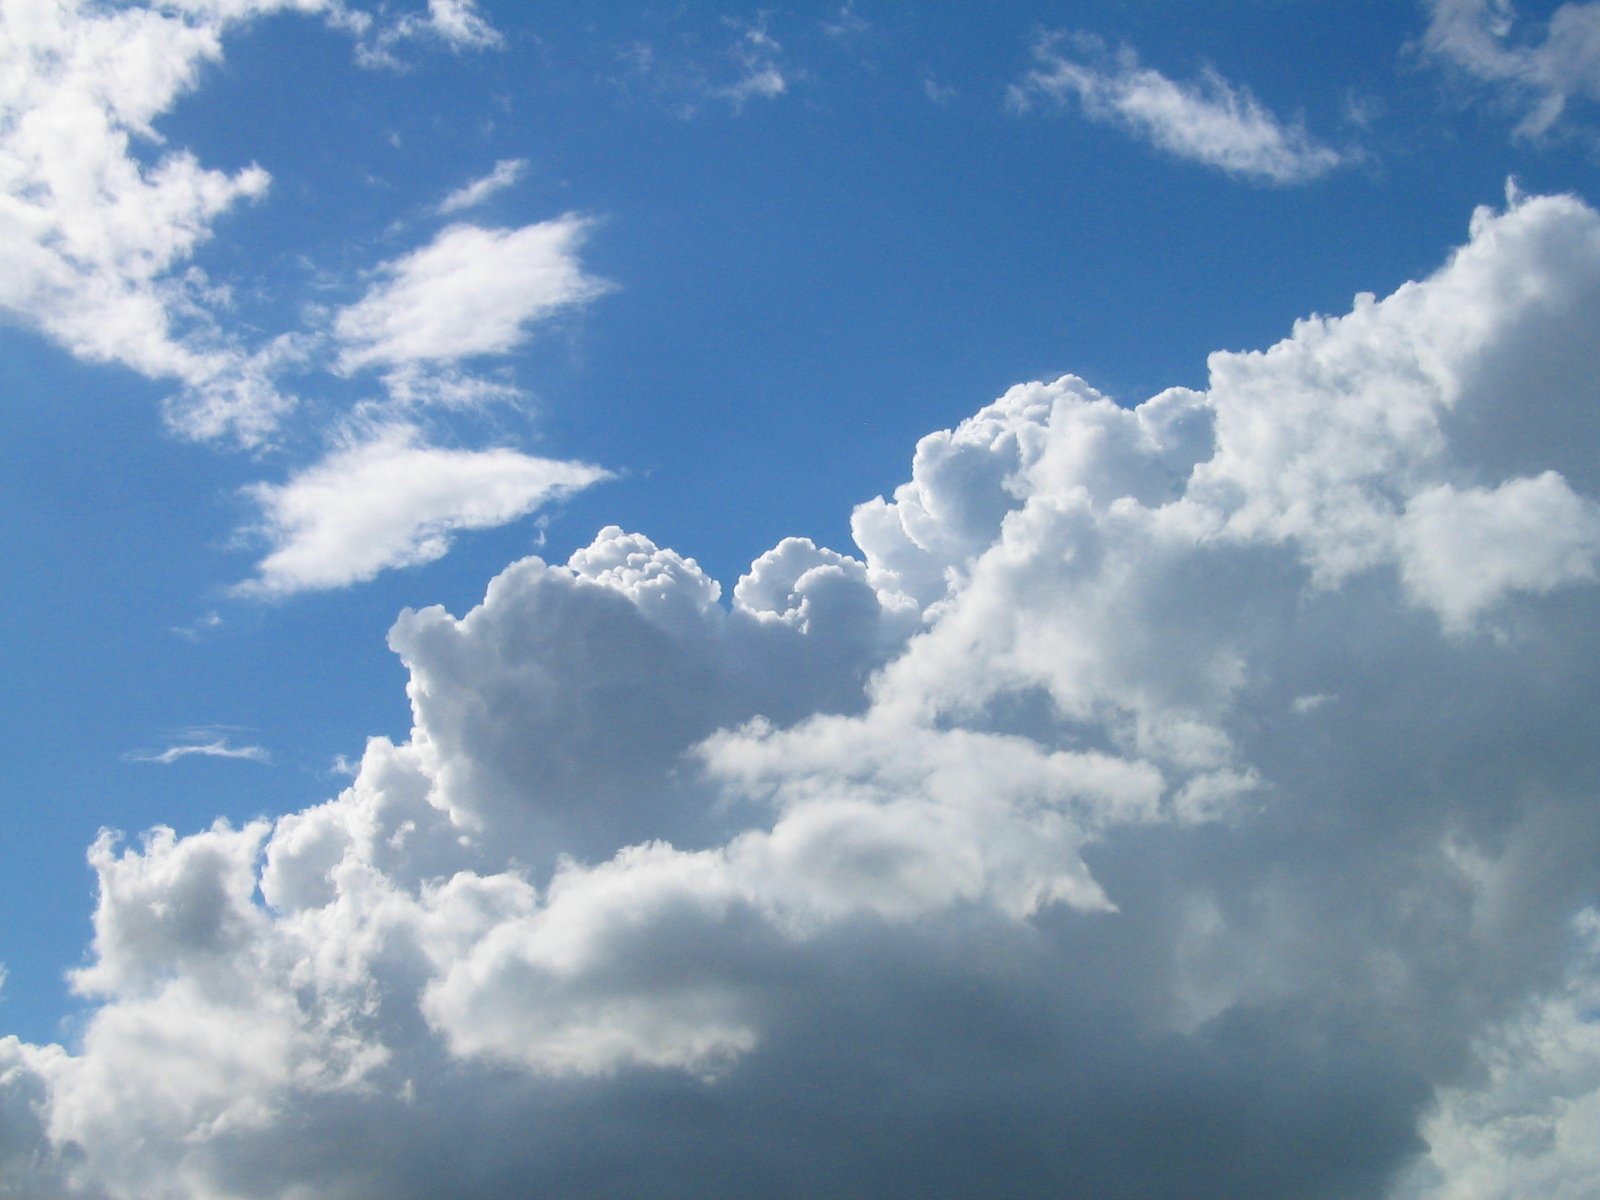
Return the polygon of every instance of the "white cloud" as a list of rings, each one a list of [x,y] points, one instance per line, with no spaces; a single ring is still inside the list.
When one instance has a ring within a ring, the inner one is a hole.
[[[729,41],[714,50],[703,49],[697,34],[686,34],[674,42],[634,41],[618,51],[618,58],[632,76],[683,119],[695,116],[708,100],[728,103],[737,114],[750,100],[774,100],[788,93],[793,83],[804,73],[789,63],[784,47],[770,31],[769,15],[764,13],[748,20],[724,16],[720,24],[733,35]],[[623,87],[632,86],[628,77],[616,81]]]
[[[261,746],[255,745],[233,746],[226,737],[217,737],[207,741],[194,740],[190,739],[172,745],[159,752],[130,752],[123,757],[129,761],[157,763],[167,765],[192,756],[211,757],[268,763],[272,760],[269,752]]]
[[[165,147],[154,123],[197,84],[204,67],[221,59],[223,36],[239,24],[284,10],[317,13],[361,36],[373,28],[370,15],[328,0],[195,0],[149,7],[95,5],[76,0],[10,6],[0,44],[0,262],[0,308],[88,362],[115,363],[178,387],[162,408],[172,429],[195,440],[230,439],[254,447],[269,439],[296,402],[276,383],[285,366],[304,361],[309,343],[293,335],[264,339],[240,336],[226,326],[227,291],[189,263],[228,213],[267,196],[271,176],[257,163],[229,172],[206,168],[186,149]],[[494,45],[499,39],[469,0],[430,0],[427,15],[408,14],[381,28],[358,54],[383,56],[399,40],[425,36],[459,51]]]
[[[476,206],[498,192],[515,185],[526,172],[528,164],[526,159],[507,159],[498,161],[491,172],[453,191],[440,202],[437,210],[440,214],[447,215]]]
[[[375,738],[340,796],[272,821],[93,847],[100,889],[92,957],[73,983],[91,1004],[73,1051],[0,1040],[0,1180],[15,1193],[120,1200],[218,1195],[362,1197],[671,1194],[1394,1196],[1414,1200],[1580,1194],[1594,1157],[1593,955],[1570,925],[1595,897],[1600,629],[1590,511],[1600,491],[1600,213],[1558,196],[1476,214],[1468,242],[1434,274],[1333,317],[1308,318],[1265,352],[1213,354],[1208,384],[1122,407],[1074,377],[1017,386],[956,428],[922,439],[905,485],[854,513],[860,559],[790,538],[759,557],[729,597],[693,560],[612,526],[561,565],[530,558],[507,567],[468,613],[403,612],[389,636],[408,671],[414,728],[404,744]],[[261,500],[297,495],[280,527],[311,549],[276,569],[289,587],[357,571],[368,546],[417,545],[420,510],[451,510],[482,460],[428,447],[403,429],[336,454]],[[506,451],[511,510],[534,462]]]
[[[343,370],[422,363],[449,363],[478,356],[509,353],[528,338],[531,324],[602,295],[611,285],[585,273],[576,256],[591,222],[570,214],[560,218],[515,229],[486,229],[464,224],[450,225],[429,244],[380,268],[384,277],[362,300],[338,313],[333,332],[344,346],[338,362]]]
[[[734,82],[714,88],[712,94],[729,101],[738,109],[751,98],[774,99],[788,91],[789,81],[782,64],[782,46],[767,30],[766,24],[763,20],[749,23],[732,23],[738,35],[728,53],[738,68],[738,77]]]
[[[289,4],[189,5],[179,12],[132,8],[107,9],[69,2],[27,5],[6,14],[7,37],[0,41],[0,257],[7,265],[0,282],[0,306],[86,360],[119,363],[149,376],[176,380],[186,392],[169,411],[175,428],[195,436],[232,435],[249,444],[264,438],[291,402],[272,387],[268,360],[230,340],[215,324],[203,283],[178,271],[227,210],[265,195],[270,176],[256,164],[230,174],[205,168],[187,151],[170,149],[144,165],[132,146],[160,146],[151,123],[195,84],[202,66],[220,57],[220,37],[226,23]]]
[[[1514,1200],[1536,1196],[1544,1200],[1586,1200],[1600,1171],[1600,948],[1600,912],[1590,907],[1573,922],[1579,945],[1577,960],[1558,989],[1527,1004],[1479,1040],[1475,1056],[1485,1077],[1480,1083],[1448,1087],[1422,1126],[1429,1151],[1410,1172],[1399,1194],[1407,1200]]]
[[[1600,100],[1600,3],[1562,3],[1551,12],[1538,37],[1532,36],[1511,0],[1429,0],[1429,23],[1422,42],[1424,52],[1484,82],[1500,87],[1510,105],[1527,110],[1515,129],[1518,136],[1535,137],[1550,132],[1574,100]]]
[[[250,531],[264,538],[272,548],[257,565],[255,576],[235,587],[242,595],[279,596],[306,590],[335,588],[370,579],[383,570],[433,561],[446,553],[457,531],[496,527],[524,517],[542,504],[606,478],[608,473],[589,465],[536,458],[508,448],[481,450],[447,449],[426,445],[414,425],[383,426],[364,441],[339,449],[280,484],[258,483],[245,490],[261,510],[261,522]]]
[[[504,36],[483,17],[474,0],[428,0],[426,13],[408,12],[389,20],[376,20],[362,10],[338,10],[339,19],[357,38],[357,61],[367,67],[399,68],[403,65],[396,52],[399,47],[409,41],[435,42],[457,53],[498,48],[504,44]]]
[[[1180,83],[1140,63],[1132,48],[1123,47],[1112,56],[1097,37],[1056,34],[1040,38],[1032,50],[1038,65],[1008,91],[1010,103],[1023,112],[1041,98],[1062,106],[1074,98],[1089,119],[1117,124],[1168,153],[1248,179],[1277,184],[1299,183],[1314,179],[1348,162],[1348,155],[1315,141],[1299,122],[1286,123],[1262,106],[1248,90],[1233,84],[1208,67],[1196,83]]]

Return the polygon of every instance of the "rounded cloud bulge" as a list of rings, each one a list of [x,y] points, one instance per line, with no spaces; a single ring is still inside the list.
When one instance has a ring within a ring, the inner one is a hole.
[[[1436,272],[1337,316],[1309,316],[1265,351],[1213,354],[1205,390],[1174,388],[1128,408],[1074,377],[1024,384],[916,447],[908,481],[853,513],[854,555],[786,538],[726,592],[688,556],[611,526],[562,564],[529,557],[504,569],[471,612],[406,611],[388,635],[409,673],[410,738],[370,740],[351,786],[325,803],[245,826],[97,841],[94,945],[74,983],[90,1007],[70,1048],[0,1039],[0,1197],[129,1200],[578,1196],[1040,1196],[1457,1200],[1584,1194],[1600,1080],[1595,1024],[1600,664],[1600,215],[1574,197],[1548,195],[1474,215],[1467,240]]]

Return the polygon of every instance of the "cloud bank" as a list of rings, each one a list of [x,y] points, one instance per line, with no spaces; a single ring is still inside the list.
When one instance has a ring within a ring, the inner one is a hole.
[[[92,1007],[71,1048],[0,1041],[0,1195],[115,1198],[666,1196],[1472,1197],[1579,1196],[1593,1169],[1595,928],[1600,456],[1600,215],[1571,197],[1544,197],[1474,216],[1469,240],[1434,274],[1334,317],[1310,317],[1265,352],[1213,354],[1208,385],[1120,407],[1075,377],[1018,386],[955,428],[922,439],[904,485],[854,511],[855,558],[790,538],[759,558],[728,596],[691,559],[613,526],[561,565],[530,558],[507,567],[468,614],[408,610],[389,635],[410,673],[411,738],[370,741],[351,787],[322,805],[240,827],[100,838],[89,855],[101,882],[92,953],[73,981]]]
[[[1089,119],[1114,124],[1170,154],[1252,181],[1283,185],[1310,181],[1346,163],[1347,155],[1314,141],[1299,122],[1286,123],[1262,106],[1247,89],[1239,88],[1208,67],[1197,83],[1181,83],[1141,64],[1134,50],[1125,46],[1112,55],[1101,40],[1090,35],[1053,34],[1039,38],[1032,51],[1038,65],[1008,90],[1011,107],[1023,112],[1042,99],[1060,106],[1074,99]]]
[[[1429,0],[1429,22],[1422,43],[1424,53],[1498,89],[1509,106],[1525,110],[1515,132],[1521,137],[1537,137],[1552,131],[1575,100],[1600,100],[1600,3],[1561,3],[1548,17],[1537,37],[1529,35],[1528,22],[1520,18],[1512,0]]]

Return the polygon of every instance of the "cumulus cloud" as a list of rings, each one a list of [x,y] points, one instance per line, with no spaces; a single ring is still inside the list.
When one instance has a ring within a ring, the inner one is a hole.
[[[257,565],[255,576],[235,587],[240,594],[277,597],[305,590],[335,588],[370,579],[385,569],[431,562],[446,553],[457,531],[497,527],[525,516],[541,505],[608,477],[606,472],[590,465],[537,458],[512,449],[463,450],[429,446],[413,424],[382,426],[363,440],[338,449],[280,484],[258,483],[245,490],[261,511],[261,521],[248,532],[265,539],[271,549]]]
[[[528,338],[530,325],[561,310],[585,303],[609,290],[610,285],[586,273],[576,256],[591,222],[571,215],[514,229],[487,229],[461,223],[444,229],[431,243],[380,268],[381,279],[361,301],[339,312],[333,329],[343,348],[338,362],[344,371],[373,366],[402,367],[413,364],[448,364],[468,358],[509,352]]]
[[[1074,99],[1089,119],[1116,124],[1170,154],[1250,180],[1282,185],[1310,181],[1348,162],[1348,155],[1315,141],[1299,122],[1286,123],[1263,106],[1247,89],[1236,86],[1208,67],[1194,84],[1176,81],[1142,64],[1129,46],[1110,54],[1101,39],[1086,35],[1051,34],[1038,39],[1032,50],[1037,66],[1008,90],[1011,106],[1023,112],[1042,99],[1061,106]]]
[[[611,526],[562,564],[528,558],[505,569],[470,612],[406,611],[389,634],[410,675],[411,737],[371,740],[349,787],[326,803],[242,827],[97,840],[94,948],[73,983],[91,1007],[72,1048],[0,1041],[0,1187],[13,1194],[108,1198],[602,1195],[1059,1195],[1427,1198],[1581,1194],[1592,1161],[1594,930],[1600,830],[1593,803],[1600,691],[1594,515],[1600,464],[1600,213],[1555,196],[1476,214],[1467,243],[1433,274],[1336,316],[1307,318],[1267,351],[1213,354],[1205,390],[1171,389],[1127,408],[1073,377],[1017,386],[957,427],[922,439],[904,485],[855,511],[856,557],[790,538],[758,558],[726,597],[693,559]],[[319,486],[396,458],[407,481],[477,468],[404,437],[357,448]],[[309,534],[305,578],[375,541],[357,521]]]
[[[515,185],[525,174],[528,164],[526,159],[499,160],[489,174],[472,181],[453,191],[439,203],[438,213],[447,215],[476,206],[498,192]]]
[[[687,34],[672,45],[637,40],[619,51],[618,57],[635,77],[680,117],[694,117],[708,100],[727,103],[737,114],[749,100],[774,100],[788,93],[794,82],[805,74],[790,63],[783,44],[770,31],[769,14],[759,14],[751,20],[725,16],[720,23],[732,36],[726,43],[714,49],[701,48],[697,35]],[[618,79],[620,85],[631,86],[628,79]]]
[[[1575,100],[1600,100],[1600,3],[1563,3],[1556,7],[1537,34],[1510,0],[1429,0],[1429,21],[1422,43],[1424,53],[1485,83],[1497,86],[1508,103],[1525,111],[1515,130],[1520,137],[1536,137],[1550,132]]]

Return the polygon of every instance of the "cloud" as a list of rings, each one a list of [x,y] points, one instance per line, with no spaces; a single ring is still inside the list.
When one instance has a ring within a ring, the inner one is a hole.
[[[370,14],[360,10],[335,9],[336,20],[357,36],[356,54],[358,63],[366,67],[398,69],[404,65],[395,51],[409,41],[433,42],[458,53],[499,48],[504,44],[504,36],[483,17],[474,0],[428,0],[426,13],[409,12],[388,20],[374,20]]]
[[[172,745],[159,752],[131,752],[123,756],[127,761],[156,763],[168,766],[184,758],[195,756],[234,759],[264,763],[270,763],[271,757],[267,750],[257,745],[232,746],[227,737],[216,737],[208,741],[197,740],[208,736],[207,731],[190,731],[185,740]]]
[[[472,181],[447,195],[440,203],[437,210],[440,214],[447,215],[476,206],[494,194],[516,184],[525,174],[528,164],[526,159],[507,159],[498,161],[492,171],[487,175]]]
[[[1537,137],[1550,132],[1575,100],[1600,100],[1600,3],[1563,3],[1554,9],[1537,37],[1530,35],[1511,0],[1429,0],[1429,22],[1421,44],[1425,54],[1485,83],[1499,87],[1507,104],[1527,110],[1515,129],[1519,137]]]
[[[282,596],[301,591],[342,587],[372,578],[383,570],[433,561],[447,552],[457,531],[497,527],[525,516],[541,505],[608,477],[605,471],[588,465],[536,458],[508,448],[481,450],[446,449],[427,445],[415,425],[397,424],[380,428],[365,440],[342,448],[278,484],[259,483],[245,490],[261,511],[261,522],[250,530],[271,546],[252,578],[235,587],[241,595]]]
[[[361,36],[373,29],[370,14],[326,0],[194,0],[158,7],[107,7],[63,0],[29,7],[26,17],[9,18],[0,51],[0,254],[0,308],[85,361],[119,364],[153,379],[173,381],[179,389],[163,406],[164,418],[179,435],[199,440],[230,439],[249,448],[267,441],[296,403],[276,382],[286,367],[300,364],[309,349],[302,337],[245,338],[226,327],[227,291],[190,262],[228,213],[267,196],[271,175],[256,163],[228,173],[204,167],[189,150],[165,147],[154,122],[197,85],[204,67],[222,59],[222,37],[241,24],[283,10],[317,13]],[[427,36],[457,50],[481,48],[499,41],[469,0],[430,0],[427,16],[408,14],[380,29],[357,55],[385,57],[398,40]]]
[[[734,82],[713,89],[712,94],[731,102],[736,109],[741,109],[746,101],[753,98],[774,99],[788,91],[789,80],[782,66],[782,45],[768,33],[766,24],[764,20],[750,23],[729,22],[737,32],[737,38],[727,53],[738,67],[739,75]]]
[[[1115,124],[1172,155],[1251,180],[1282,185],[1307,182],[1348,163],[1349,155],[1316,142],[1299,123],[1285,123],[1260,104],[1248,90],[1234,85],[1208,67],[1196,83],[1181,83],[1141,64],[1132,48],[1123,47],[1112,56],[1097,37],[1056,34],[1039,38],[1032,51],[1038,65],[1008,90],[1009,103],[1024,112],[1040,99],[1061,105],[1074,98],[1089,119]]]
[[[1308,317],[1267,350],[1213,354],[1206,389],[1176,388],[1124,407],[1074,377],[1018,385],[959,425],[921,440],[903,485],[854,511],[857,557],[792,537],[759,557],[726,597],[693,559],[611,526],[562,564],[529,557],[506,568],[469,612],[405,611],[389,635],[410,676],[411,737],[370,740],[350,786],[323,804],[243,826],[98,840],[89,856],[100,882],[91,956],[72,981],[90,1006],[71,1049],[0,1040],[0,1180],[16,1194],[98,1198],[617,1195],[1385,1196],[1415,1200],[1583,1192],[1597,1091],[1593,1047],[1600,619],[1591,507],[1600,493],[1600,215],[1571,197],[1539,197],[1475,215],[1467,242],[1435,273],[1334,316]],[[399,431],[338,453],[263,500],[305,489],[281,527],[313,548],[285,580],[332,579],[370,545],[413,544],[415,511],[376,502],[325,533],[308,514],[340,511],[347,479],[448,496],[481,462]]]
[[[772,35],[767,13],[750,20],[723,16],[721,26],[731,33],[731,39],[714,50],[702,50],[698,34],[686,33],[673,44],[660,45],[637,40],[620,49],[617,56],[628,72],[615,82],[626,88],[641,80],[649,91],[683,119],[697,115],[707,100],[725,102],[738,114],[749,100],[774,100],[788,93],[795,80],[804,74],[788,63],[784,46]],[[854,15],[847,8],[841,11],[841,21]],[[823,31],[832,35],[829,25],[823,23]]]
[[[1589,909],[1572,923],[1580,952],[1561,987],[1528,1004],[1482,1039],[1478,1055],[1487,1078],[1481,1085],[1449,1087],[1423,1125],[1431,1155],[1411,1173],[1406,1191],[1447,1200],[1534,1196],[1554,1200],[1584,1200],[1600,1170],[1600,1020],[1600,915]]]
[[[416,363],[447,364],[472,357],[509,353],[528,338],[530,325],[564,309],[584,304],[609,290],[611,285],[585,273],[576,255],[592,222],[570,214],[560,218],[515,229],[486,229],[460,223],[446,228],[430,244],[379,268],[383,279],[362,300],[338,313],[333,332],[343,347],[338,360],[342,370],[351,371],[372,366],[398,367]]]
[[[147,162],[134,146],[160,147],[152,122],[195,85],[202,66],[220,57],[220,35],[228,23],[287,5],[190,4],[183,13],[134,8],[107,10],[71,2],[33,6],[27,19],[11,20],[0,52],[0,258],[8,264],[0,282],[0,306],[84,360],[118,363],[153,378],[177,380],[184,392],[167,410],[174,428],[197,438],[231,435],[248,444],[264,438],[291,403],[271,383],[271,356],[233,342],[216,324],[204,277],[180,269],[225,213],[266,193],[269,174],[256,164],[228,173],[205,168],[186,150],[163,151]]]

